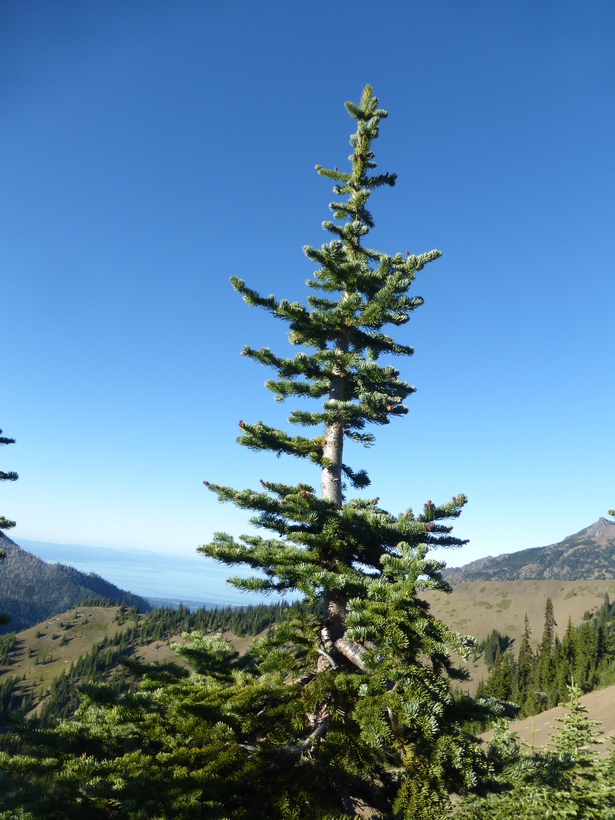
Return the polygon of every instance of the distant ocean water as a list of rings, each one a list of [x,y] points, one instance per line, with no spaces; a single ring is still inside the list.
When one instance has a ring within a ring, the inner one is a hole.
[[[226,579],[232,575],[245,577],[255,574],[248,568],[243,569],[222,565],[195,552],[195,556],[177,555],[132,549],[95,547],[84,545],[69,545],[19,539],[14,539],[19,546],[48,563],[61,563],[72,567],[86,574],[95,573],[120,588],[149,599],[177,604],[182,603],[193,608],[203,605],[208,607],[229,605],[234,606],[274,602],[278,596],[267,596],[256,593],[245,593],[226,583]],[[296,599],[297,595],[286,597],[289,602]]]

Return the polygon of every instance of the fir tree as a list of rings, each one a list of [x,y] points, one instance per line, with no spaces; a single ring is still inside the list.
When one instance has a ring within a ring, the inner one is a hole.
[[[0,535],[6,530],[15,526],[15,522],[7,519],[3,516],[0,516]],[[0,471],[0,481],[16,481],[19,475],[15,472],[8,472]],[[15,443],[14,439],[9,438],[2,436],[2,430],[0,430],[0,445],[7,445]]]
[[[526,702],[530,693],[531,682],[534,674],[535,662],[535,656],[530,643],[531,632],[528,617],[526,612],[524,619],[524,632],[518,655],[517,668],[517,701],[522,707]]]
[[[557,655],[557,659],[556,684],[562,700],[566,699],[569,683],[573,678],[575,674],[577,665],[577,644],[576,633],[573,627],[571,618],[569,615],[568,625]]]
[[[7,519],[4,516],[0,516],[0,536],[3,536],[3,531],[11,528],[15,526],[15,522]],[[15,472],[8,472],[0,471],[0,480],[5,481],[16,481],[19,475]],[[7,445],[15,443],[14,439],[9,438],[2,436],[2,430],[0,430],[0,445]],[[10,616],[0,613],[0,625],[7,624],[10,620]],[[0,549],[0,559],[4,558],[4,551]]]
[[[517,736],[500,728],[494,735],[488,754],[493,778],[488,792],[464,799],[454,816],[461,820],[506,820],[511,817],[526,820],[545,817],[558,818],[583,818],[587,820],[611,820],[615,815],[615,790],[610,761],[601,760],[596,753],[597,735],[593,728],[598,723],[589,719],[587,709],[579,702],[580,690],[573,682],[568,687],[568,713],[560,721],[561,725],[552,743],[552,749],[539,752],[534,750],[527,756],[522,754]]]
[[[511,663],[510,654],[506,652],[502,654],[497,644],[494,662],[487,686],[485,688],[486,693],[500,700],[505,701],[510,700],[513,690],[513,683],[514,669]]]
[[[589,621],[583,621],[576,632],[576,668],[574,673],[582,690],[587,691],[594,689],[598,682],[598,668],[600,641],[599,630]]]
[[[288,486],[265,480],[258,492],[207,484],[220,499],[257,512],[252,523],[274,534],[274,539],[248,535],[239,540],[218,533],[212,543],[201,548],[205,554],[229,564],[248,564],[263,571],[264,578],[231,579],[238,588],[279,591],[300,590],[310,602],[321,603],[323,615],[312,638],[312,652],[319,656],[317,668],[303,671],[311,683],[301,697],[312,700],[318,739],[339,731],[348,751],[366,744],[381,762],[388,755],[410,779],[419,767],[428,772],[431,754],[444,742],[444,727],[450,718],[450,695],[441,681],[457,675],[448,656],[453,649],[464,657],[470,644],[432,619],[415,594],[420,588],[448,589],[437,562],[427,558],[428,546],[461,546],[442,520],[458,516],[467,499],[462,494],[442,506],[428,501],[418,517],[410,509],[396,517],[379,507],[378,500],[348,499],[346,483],[359,490],[371,483],[365,470],[349,467],[344,457],[345,441],[371,447],[375,436],[366,430],[367,424],[383,425],[408,412],[403,402],[414,390],[391,364],[380,364],[381,356],[410,356],[412,348],[383,333],[386,325],[402,326],[424,300],[407,295],[417,272],[441,255],[437,250],[418,255],[387,254],[368,247],[364,241],[375,223],[367,206],[373,190],[395,184],[396,174],[376,174],[372,145],[385,114],[368,85],[359,104],[345,104],[358,127],[351,139],[350,171],[317,167],[318,174],[333,181],[337,200],[330,205],[335,221],[325,221],[322,227],[334,237],[319,249],[306,246],[303,252],[320,267],[306,284],[314,291],[306,306],[260,295],[236,277],[230,281],[248,305],[260,307],[290,325],[289,342],[305,349],[291,359],[245,346],[241,354],[274,369],[276,376],[265,384],[279,402],[292,398],[325,398],[321,411],[292,410],[288,421],[298,426],[319,428],[315,436],[292,435],[259,422],[240,422],[240,445],[308,459],[321,469],[321,497],[307,484]],[[448,765],[463,780],[464,772],[453,761],[467,758],[454,746],[444,753]],[[344,726],[336,726],[335,712],[344,711]],[[344,679],[344,697],[338,689]]]
[[[559,801],[570,810],[574,810],[573,816],[586,818],[590,820],[603,820],[606,816],[613,817],[615,791],[611,780],[605,777],[604,767],[600,765],[596,757],[595,746],[599,743],[596,733],[593,729],[600,722],[588,719],[588,709],[578,700],[582,692],[573,679],[568,687],[569,709],[564,718],[558,718],[561,724],[553,742],[553,750],[557,758],[561,772],[560,795]]]
[[[409,356],[413,349],[383,332],[386,325],[403,326],[424,300],[407,295],[416,273],[441,253],[389,255],[366,246],[365,238],[375,223],[366,206],[372,191],[395,184],[395,174],[376,174],[372,145],[385,114],[367,85],[359,105],[345,104],[356,124],[348,173],[316,166],[320,175],[334,182],[333,220],[322,225],[334,238],[319,249],[303,248],[309,259],[317,263],[307,307],[259,294],[236,277],[230,281],[247,302],[290,324],[290,342],[305,349],[292,358],[244,346],[243,355],[274,369],[276,376],[265,384],[278,401],[294,398],[325,399],[320,411],[293,409],[290,423],[318,430],[314,436],[292,435],[259,422],[239,422],[241,445],[309,460],[320,469],[321,497],[307,482],[291,486],[264,480],[260,489],[237,490],[205,482],[220,500],[254,512],[253,523],[269,533],[268,537],[218,535],[200,551],[229,565],[247,564],[263,573],[257,578],[231,580],[240,589],[302,593],[306,602],[241,659],[219,639],[192,633],[177,651],[193,666],[193,674],[148,670],[139,697],[120,698],[112,709],[100,702],[109,696],[93,690],[73,722],[58,727],[60,755],[52,749],[8,764],[25,772],[24,795],[30,774],[46,764],[51,797],[68,817],[91,808],[134,816],[193,817],[199,811],[212,818],[351,817],[361,813],[400,818],[439,818],[449,811],[449,792],[469,789],[484,768],[477,741],[463,729],[468,719],[495,713],[496,705],[480,707],[461,697],[453,697],[451,682],[468,676],[451,662],[452,652],[466,658],[474,642],[455,633],[433,617],[419,592],[425,589],[451,590],[441,576],[442,564],[428,557],[429,546],[461,546],[444,520],[457,517],[467,499],[461,494],[442,506],[428,501],[418,516],[409,509],[396,517],[379,506],[379,499],[347,498],[348,486],[361,490],[370,484],[366,471],[346,464],[345,441],[371,447],[375,439],[367,424],[383,425],[408,412],[403,402],[414,390],[382,356]],[[52,758],[59,776],[48,777]]]
[[[603,605],[594,614],[586,613],[580,625],[574,628],[570,619],[563,639],[554,638],[552,652],[548,654],[553,617],[551,607],[547,608],[546,626],[539,654],[534,654],[531,649],[529,624],[526,617],[525,628],[517,663],[509,662],[509,671],[512,678],[512,699],[519,705],[526,716],[534,714],[559,703],[567,698],[570,679],[574,678],[582,691],[590,691],[601,686],[612,685],[615,681],[615,612],[606,594]],[[495,629],[488,638],[479,645],[485,649],[485,658],[499,643],[501,655],[497,668],[492,665],[487,681],[479,685],[479,692],[500,696],[505,656],[501,649],[507,645],[508,637],[499,635]]]
[[[545,607],[545,617],[543,634],[539,649],[538,660],[538,684],[543,693],[547,693],[553,683],[555,675],[554,653],[555,639],[555,627],[556,625],[552,600],[548,596]]]

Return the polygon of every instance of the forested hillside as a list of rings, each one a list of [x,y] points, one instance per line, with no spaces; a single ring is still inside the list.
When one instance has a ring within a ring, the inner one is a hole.
[[[231,641],[243,638],[252,638],[283,619],[290,610],[284,602],[250,607],[190,611],[181,606],[177,609],[163,608],[140,614],[136,607],[93,605],[79,607],[22,632],[0,636],[0,730],[18,718],[26,718],[38,704],[43,704],[36,714],[45,726],[55,719],[72,715],[79,701],[81,689],[85,685],[107,681],[114,692],[126,691],[135,679],[129,669],[135,670],[141,661],[169,663],[169,659],[176,660],[168,648],[170,640],[182,640],[182,632],[225,633]]]
[[[520,642],[514,647],[509,637],[495,631],[481,644],[490,673],[486,682],[479,687],[477,694],[494,696],[502,700],[515,702],[524,716],[532,715],[557,705],[566,698],[568,686],[573,679],[583,693],[599,688],[615,684],[615,606],[606,594],[602,607],[594,615],[587,612],[581,623],[575,627],[569,617],[564,635],[561,639],[555,633],[556,622],[551,598],[547,599],[543,626],[537,651],[533,647],[531,626],[526,616],[524,633]]]
[[[146,611],[151,608],[145,599],[119,588],[94,574],[88,575],[60,564],[48,564],[22,549],[9,538],[3,535],[0,539],[0,547],[5,554],[0,573],[0,610],[9,614],[11,618],[10,623],[0,627],[0,632],[16,632],[41,622],[50,616],[67,611],[87,599],[110,600]]]

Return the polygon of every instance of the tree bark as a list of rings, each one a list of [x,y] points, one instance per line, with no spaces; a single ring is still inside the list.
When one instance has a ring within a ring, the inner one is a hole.
[[[331,466],[323,467],[321,475],[321,492],[324,499],[333,500],[339,508],[342,504],[342,465],[344,428],[342,420],[337,420],[327,427],[325,433],[325,440],[323,446],[323,457],[331,462]],[[345,401],[345,385],[342,368],[336,365],[333,370],[329,394],[329,401]],[[345,333],[338,341],[336,347],[336,354],[344,354],[348,352],[349,344],[349,334]]]
[[[336,420],[326,428],[323,456],[331,461],[331,466],[323,467],[321,475],[321,490],[322,498],[334,501],[339,509],[342,505],[342,468],[344,427],[342,420]],[[346,610],[346,597],[326,589],[324,597],[327,618],[326,623],[321,632],[321,642],[324,649],[329,652],[336,642],[344,634],[344,621]],[[336,364],[330,388],[329,400],[343,401],[345,397],[345,385],[342,368]],[[341,354],[348,352],[349,344],[349,334],[347,331],[336,343],[336,353]],[[326,662],[325,658],[321,657],[318,663]]]

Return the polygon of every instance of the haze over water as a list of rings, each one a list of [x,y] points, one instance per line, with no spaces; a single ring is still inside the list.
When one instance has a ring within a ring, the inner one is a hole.
[[[19,539],[20,546],[48,563],[61,563],[72,567],[86,574],[94,573],[125,590],[149,599],[160,599],[193,607],[198,606],[228,605],[237,606],[273,602],[275,598],[260,594],[242,592],[225,581],[231,575],[249,576],[250,571],[225,567],[196,553],[192,556],[165,554],[142,550],[58,544]]]

